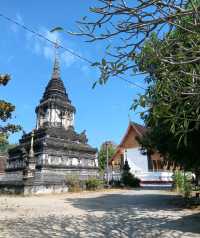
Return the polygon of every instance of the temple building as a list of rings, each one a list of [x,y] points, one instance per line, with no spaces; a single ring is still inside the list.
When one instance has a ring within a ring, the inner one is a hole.
[[[97,149],[89,146],[85,131],[79,134],[74,130],[74,117],[76,110],[74,106],[72,105],[60,76],[60,70],[58,58],[56,55],[54,64],[52,76],[46,88],[42,98],[35,111],[37,116],[36,123],[36,127],[32,132],[23,135],[19,142],[19,145],[9,150],[9,157],[6,164],[5,175],[0,177],[0,191],[6,191],[14,193],[21,193],[26,194],[52,192],[63,192],[69,190],[66,184],[67,176],[73,175],[78,176],[82,179],[86,179],[91,176],[98,176]]]
[[[130,121],[127,129],[120,143],[117,148],[115,153],[109,162],[110,166],[111,173],[111,177],[118,179],[119,178],[124,166],[125,160],[127,160],[130,168],[130,172],[134,175],[139,178],[141,182],[140,185],[141,187],[154,186],[171,187],[172,177],[172,171],[175,166],[169,163],[157,152],[153,154],[149,154],[148,152],[144,153],[141,152],[140,145],[137,138],[142,138],[148,130],[147,128],[134,122]]]
[[[131,169],[131,171],[133,174],[141,171],[145,172],[150,171],[158,171],[162,169],[163,169],[163,158],[157,153],[150,155],[148,155],[148,153],[143,154],[140,149],[140,146],[138,141],[137,138],[142,138],[142,136],[146,133],[147,129],[143,126],[133,122],[130,122],[128,127],[120,143],[117,148],[115,153],[112,158],[110,162],[113,167],[113,169],[122,169],[125,160],[127,160]]]

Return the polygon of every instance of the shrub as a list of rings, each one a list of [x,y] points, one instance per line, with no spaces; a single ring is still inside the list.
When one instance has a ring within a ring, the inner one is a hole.
[[[192,188],[191,173],[184,173],[181,171],[176,171],[173,175],[173,180],[174,186],[177,192],[183,194],[183,195],[185,198],[189,198],[191,196]]]
[[[192,189],[192,184],[190,180],[186,180],[188,179],[185,177],[184,184],[183,194],[185,198],[190,198],[191,197]]]
[[[109,183],[109,185],[115,188],[121,188],[122,186],[122,182],[119,180],[110,180]]]
[[[85,190],[85,189],[90,190],[95,190],[101,188],[103,185],[103,181],[95,177],[91,177],[86,180],[80,180],[79,176],[77,175],[67,175],[65,178],[66,183],[69,189],[69,192],[79,192]]]
[[[126,173],[123,172],[122,175],[122,179],[121,179],[123,184],[126,186],[133,187],[139,187],[140,185],[140,180],[137,178],[132,174],[130,172]]]
[[[184,176],[182,171],[175,171],[172,177],[173,179],[173,186],[176,190],[178,193],[182,193],[184,185]]]
[[[123,169],[121,181],[125,186],[134,187],[139,187],[140,185],[140,180],[134,176],[134,175],[130,173],[130,168],[127,160],[126,159]]]
[[[84,186],[83,180],[82,182],[79,178],[79,176],[75,175],[67,175],[65,179],[66,181],[66,183],[69,189],[69,192],[79,192],[83,190]]]
[[[94,177],[89,178],[88,180],[86,180],[85,184],[86,182],[86,189],[89,190],[96,190],[100,188],[103,184],[103,181]]]

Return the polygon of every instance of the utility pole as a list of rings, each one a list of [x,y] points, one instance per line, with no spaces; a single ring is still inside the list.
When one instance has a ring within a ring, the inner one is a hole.
[[[109,161],[108,154],[108,144],[106,141],[106,165],[107,179],[107,186],[109,186],[109,166],[108,159]]]

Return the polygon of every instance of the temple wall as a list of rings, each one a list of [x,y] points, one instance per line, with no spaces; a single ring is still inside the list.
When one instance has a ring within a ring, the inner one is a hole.
[[[70,126],[74,126],[74,114],[70,112],[66,112],[66,113],[63,119],[63,124],[66,129]]]
[[[22,181],[23,179],[23,175],[22,171],[17,171],[15,172],[6,172],[4,175],[0,176],[0,182],[3,181],[9,181],[7,182],[14,181]]]
[[[37,158],[37,164],[45,165],[53,165],[58,166],[56,165],[65,166],[74,166],[81,167],[79,166],[94,167],[98,167],[98,163],[97,159],[96,154],[92,153],[84,152],[78,150],[74,151],[75,150],[70,150],[64,149],[56,150],[52,148],[49,148],[42,154]]]
[[[148,170],[148,162],[147,155],[143,155],[140,150],[139,148],[134,148],[132,149],[127,149],[127,157],[128,163],[131,169],[131,172],[134,173],[140,171],[147,172]]]
[[[52,155],[42,155],[44,156],[40,156],[37,160],[37,165],[44,165],[60,166],[64,166],[68,167],[69,166],[75,166],[79,167],[83,166],[90,167],[98,167],[97,159],[73,157],[64,156]]]
[[[24,168],[25,164],[25,163],[22,159],[12,160],[8,159],[6,165],[6,169],[17,169],[15,170],[19,169],[17,170]]]
[[[47,116],[47,121],[54,123],[61,123],[61,118],[59,117],[60,113],[60,110],[58,109],[49,109],[48,118]],[[74,124],[74,114],[70,112],[66,111],[65,114],[62,119],[62,123],[66,129],[70,126],[73,126]]]
[[[37,116],[37,128],[41,127],[46,122],[48,122],[54,125],[59,124],[61,123],[61,119],[59,115],[60,115],[60,111],[59,109],[55,109],[49,108],[51,109],[47,109],[47,110],[44,117],[40,115]],[[63,126],[67,129],[69,126],[73,126],[74,124],[74,114],[70,112],[66,111],[65,114],[64,116],[63,114],[62,122]]]
[[[77,168],[73,167],[75,168],[57,169],[47,169],[49,168],[44,169],[43,168],[41,172],[37,172],[35,176],[35,181],[38,182],[49,182],[60,183],[64,181],[65,181],[66,177],[71,176],[79,176],[84,179],[86,179],[89,177],[94,176],[98,176],[98,169],[94,170],[94,169],[81,168]]]
[[[49,115],[47,119],[47,121],[55,123],[60,123],[61,121],[60,116],[59,118],[60,112],[60,110],[56,109],[49,109],[48,112],[49,110]]]

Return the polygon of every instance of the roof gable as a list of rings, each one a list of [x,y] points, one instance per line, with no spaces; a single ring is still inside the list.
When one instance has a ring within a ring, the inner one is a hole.
[[[122,139],[118,147],[123,147],[123,146],[125,143],[127,139],[130,135],[133,132],[135,135],[135,137],[140,137],[140,138],[146,133],[147,129],[143,126],[139,124],[132,122],[130,122],[128,127],[123,138]]]
[[[147,130],[148,129],[139,124],[132,122],[130,122],[128,127],[120,143],[117,147],[116,151],[112,158],[110,162],[113,160],[122,153],[122,148],[135,148],[139,146],[139,144],[136,138],[137,137],[141,138],[146,132]]]

